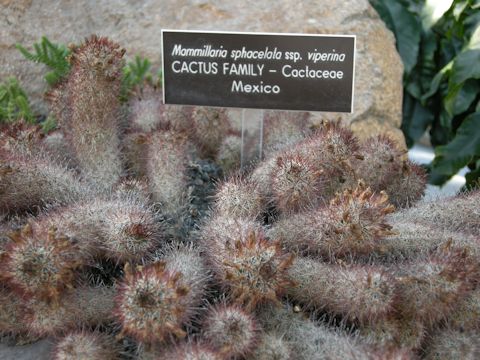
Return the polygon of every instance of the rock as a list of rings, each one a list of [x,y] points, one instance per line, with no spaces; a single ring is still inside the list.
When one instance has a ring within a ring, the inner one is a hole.
[[[398,129],[401,123],[403,66],[395,48],[394,36],[387,29],[367,0],[328,1],[304,0],[278,0],[273,3],[267,0],[224,1],[216,0],[146,0],[141,2],[125,0],[97,1],[51,0],[40,1],[21,0],[0,0],[0,80],[10,75],[16,75],[34,101],[37,110],[46,111],[42,96],[46,86],[42,76],[44,68],[25,60],[15,48],[15,42],[29,46],[45,35],[55,42],[66,43],[72,42],[77,43],[92,33],[108,36],[126,48],[130,56],[139,53],[150,58],[158,65],[160,61],[160,36],[162,28],[312,33],[357,34],[357,46],[354,112],[350,114],[328,113],[314,113],[316,120],[339,118],[350,123],[354,123],[360,134],[370,133],[370,124],[374,124],[374,133],[385,131],[395,133],[403,144],[403,139]]]
[[[42,360],[46,360],[51,359],[51,354],[53,346],[53,341],[50,339],[45,339],[31,344],[19,346],[9,346],[0,342],[0,360],[29,360],[33,359]]]

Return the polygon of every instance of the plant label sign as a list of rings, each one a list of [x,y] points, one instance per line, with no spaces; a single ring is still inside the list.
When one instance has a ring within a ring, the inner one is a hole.
[[[355,63],[355,35],[328,35],[194,31],[162,30],[163,88],[164,103],[171,104],[247,108],[338,112],[353,112],[354,67]]]

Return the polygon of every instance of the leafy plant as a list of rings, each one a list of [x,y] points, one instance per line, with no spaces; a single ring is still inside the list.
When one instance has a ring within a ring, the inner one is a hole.
[[[151,62],[146,58],[136,55],[134,61],[128,62],[122,71],[123,75],[122,81],[122,85],[121,100],[127,100],[130,93],[136,86],[141,86],[145,81],[152,82],[153,75],[151,72]]]
[[[47,37],[43,36],[40,42],[33,44],[34,51],[30,52],[20,44],[15,45],[26,59],[33,61],[37,63],[42,63],[52,70],[44,76],[49,86],[53,86],[70,72],[71,65],[68,59],[71,54],[71,50],[63,44],[57,44],[50,41]],[[126,64],[122,70],[122,84],[121,101],[127,101],[131,90],[147,81],[155,85],[159,85],[161,77],[161,71],[155,77],[151,70],[151,63],[149,59],[136,55],[134,60]]]
[[[42,124],[42,131],[46,134],[47,134],[57,128],[57,122],[55,118],[51,113],[45,120]]]
[[[0,83],[0,123],[5,122],[13,122],[17,120],[22,119],[30,123],[34,123],[35,119],[32,110],[31,110],[27,96],[24,90],[20,86],[16,78],[8,78],[5,83]]]
[[[50,86],[54,85],[70,71],[70,65],[68,61],[68,57],[72,51],[62,44],[53,44],[47,37],[43,36],[40,42],[33,45],[34,49],[34,52],[30,52],[21,45],[17,43],[16,47],[26,59],[39,63],[43,63],[51,69],[45,76],[45,79]]]
[[[456,0],[440,2],[431,0],[369,0],[395,35],[397,40],[397,47],[405,66],[404,77],[403,129],[409,147],[423,135],[426,130],[430,131],[431,142],[435,147],[435,158],[430,165],[430,183],[441,185],[467,164],[471,171],[467,176],[467,187],[473,187],[480,177],[480,137],[478,133],[480,126],[480,41],[480,0]]]

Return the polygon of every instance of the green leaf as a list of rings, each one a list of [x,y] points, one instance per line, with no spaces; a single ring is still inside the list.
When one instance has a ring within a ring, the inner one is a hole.
[[[371,3],[380,15],[387,25],[395,34],[397,42],[397,48],[404,64],[405,72],[409,74],[417,62],[422,29],[421,20],[408,10],[408,7],[398,0],[370,0]]]
[[[413,98],[406,95],[404,106],[404,111],[403,116],[402,129],[406,137],[408,147],[411,147],[417,141],[422,137],[428,127],[434,120],[434,115],[431,110],[427,108],[422,106],[421,103]]]
[[[57,127],[57,123],[55,118],[50,114],[47,118],[42,124],[42,131],[46,134],[53,130]]]
[[[45,77],[47,82],[51,87],[70,71],[70,65],[67,58],[70,53],[70,50],[62,44],[54,44],[47,37],[42,37],[40,43],[36,43],[33,45],[34,51],[33,53],[25,49],[22,45],[18,44],[16,46],[18,49],[26,59],[39,63],[43,63],[52,70]]]
[[[449,73],[453,64],[453,61],[451,61],[438,72],[434,77],[431,82],[430,88],[428,92],[424,94],[423,95],[421,99],[423,103],[425,103],[427,99],[434,95],[437,92],[442,81]]]
[[[20,86],[15,78],[10,78],[5,82],[0,84],[0,122],[10,122],[18,120],[22,118],[29,122],[34,122],[35,118],[29,104],[26,94]]]
[[[474,156],[480,156],[480,113],[477,112],[470,115],[465,119],[457,130],[456,134],[453,140],[446,145],[442,146],[438,146],[435,150],[435,158],[432,163],[432,169],[438,173],[448,175],[452,175],[456,173],[473,159]]]
[[[453,89],[449,89],[448,93],[444,100],[444,104],[445,108],[450,115],[453,116],[460,114],[464,112],[468,109],[475,99],[480,92],[480,85],[478,81],[473,80],[469,80],[464,83],[459,85],[456,85]]]
[[[455,59],[452,68],[452,74],[450,79],[451,83],[455,84],[459,84],[469,79],[480,79],[480,49],[474,49],[472,50],[467,50],[459,54]]]
[[[122,70],[123,75],[122,82],[122,89],[121,100],[125,102],[128,98],[128,96],[132,89],[137,86],[141,86],[145,81],[152,82],[153,76],[150,70],[151,68],[151,62],[147,58],[143,58],[137,55],[136,54],[134,61],[128,63]]]

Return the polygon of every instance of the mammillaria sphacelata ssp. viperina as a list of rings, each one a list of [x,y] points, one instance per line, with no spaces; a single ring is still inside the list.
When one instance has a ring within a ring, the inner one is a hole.
[[[71,72],[46,96],[61,127],[47,135],[25,122],[0,125],[0,331],[4,338],[23,342],[49,336],[57,340],[52,355],[55,359],[283,359],[472,359],[480,357],[480,290],[478,282],[480,259],[480,192],[475,191],[443,200],[419,203],[426,185],[423,169],[405,159],[405,152],[384,135],[361,141],[341,122],[314,124],[307,113],[265,112],[265,159],[240,170],[240,128],[230,110],[163,105],[161,91],[147,82],[135,89],[123,105],[119,99],[124,51],[109,39],[93,36],[71,51]]]

